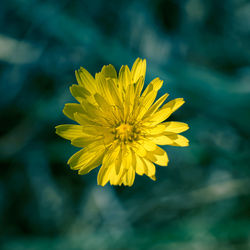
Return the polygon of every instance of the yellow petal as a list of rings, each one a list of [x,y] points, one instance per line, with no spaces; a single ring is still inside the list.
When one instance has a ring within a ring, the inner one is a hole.
[[[137,174],[141,175],[145,174],[151,178],[151,179],[155,180],[155,166],[152,162],[145,158],[143,158],[137,155],[133,152],[132,155],[134,160],[131,162],[135,162],[136,166],[136,168],[135,170]]]
[[[92,94],[96,92],[95,84],[95,80],[92,76],[87,70],[82,67],[81,66],[80,70],[76,71],[75,72],[78,83],[78,84],[82,86],[86,89]]]
[[[122,151],[122,163],[123,167],[127,170],[130,168],[131,168],[132,160],[132,156],[131,151],[129,146],[125,144],[120,145],[123,147],[121,147]]]
[[[159,147],[156,147],[158,148],[154,151],[147,152],[147,159],[161,166],[167,166],[168,164],[168,160],[169,162],[167,154],[164,150]]]
[[[121,185],[123,182],[123,178],[127,171],[126,171],[122,166],[120,171],[118,175],[115,170],[114,164],[111,164],[109,168],[110,170],[108,174],[109,175],[108,178],[110,182],[111,185]]]
[[[98,185],[104,186],[108,183],[110,175],[109,177],[109,175],[111,168],[107,167],[102,165],[98,173],[97,179]]]
[[[140,100],[140,105],[138,107],[137,111],[135,111],[136,115],[135,115],[137,120],[140,121],[141,119],[148,110],[150,106],[151,106],[155,99],[157,94],[157,92],[153,91],[149,93]]]
[[[182,105],[184,104],[184,102],[183,98],[178,98],[171,101],[164,105],[161,109],[151,116],[145,119],[145,121],[150,121],[145,123],[146,125],[149,124],[154,125],[159,123],[165,120],[175,111]]]
[[[139,58],[137,58],[132,67],[131,71],[132,79],[132,83],[136,83],[140,77],[143,77],[143,79],[145,78],[146,68],[146,61],[145,59],[143,60]]]
[[[117,73],[113,65],[110,64],[108,65],[103,66],[102,70],[101,71],[101,72],[104,76],[106,78],[115,78],[116,80],[117,76]]]
[[[84,125],[85,125],[86,121],[89,124],[97,125],[102,126],[108,126],[110,125],[109,120],[110,117],[108,116],[103,112],[99,109],[97,109],[97,107],[90,103],[85,100],[82,100],[81,102],[83,109],[84,113],[75,113],[74,116],[76,121],[81,124]],[[76,120],[77,118],[80,120]]]
[[[106,162],[106,164],[103,164],[101,167],[100,172],[99,170],[97,181],[98,179],[98,185],[104,186],[105,185],[110,181],[110,184],[113,185],[121,185],[121,184],[123,181],[123,177],[126,172],[126,171],[123,165],[123,159],[119,158],[120,156],[120,152],[119,154],[116,158],[116,160],[112,162],[112,161]],[[116,172],[115,167],[115,163],[117,159],[119,163],[122,163],[118,166],[120,166],[120,170],[118,174]]]
[[[123,148],[119,147],[119,151],[117,156],[114,162],[115,170],[117,173],[121,172],[120,169],[121,171],[122,163],[122,159],[123,161],[122,156],[122,149]]]
[[[142,127],[142,129],[148,136],[152,136],[156,135],[161,134],[165,131],[166,127],[167,126],[163,125],[163,123],[161,123],[153,127]]]
[[[72,139],[71,144],[77,147],[85,147],[92,143],[93,142],[98,140],[102,140],[103,136],[93,136],[93,135],[91,136],[86,134],[86,135]]]
[[[100,124],[95,121],[91,120],[92,119],[85,114],[76,112],[75,114],[74,112],[74,120],[80,124],[84,127],[89,126],[101,126],[101,124]]]
[[[124,145],[120,145],[120,150],[118,155],[115,160],[111,163],[110,168],[109,177],[111,186],[112,185],[121,185],[122,183],[125,185],[126,185],[124,182],[124,177],[126,174],[129,168],[131,168],[132,162],[132,153],[127,146],[125,148]],[[118,170],[117,168],[118,166]]]
[[[161,123],[162,126],[166,126],[165,127],[164,133],[165,132],[180,133],[185,131],[189,129],[189,128],[188,124],[181,122],[177,122],[171,121],[169,122]]]
[[[155,113],[158,109],[164,102],[169,95],[170,94],[165,94],[157,100],[148,110],[145,114],[143,118],[147,117]]]
[[[163,81],[158,78],[154,78],[156,79],[152,80],[143,93],[139,101],[140,103],[140,104],[136,113],[137,119],[137,120],[141,120],[141,119],[148,110],[153,103],[157,95],[158,91],[161,87],[163,83]]]
[[[110,146],[110,147],[105,155],[105,157],[103,159],[103,165],[107,167],[114,163],[116,160],[119,154],[120,150],[120,145],[116,143],[112,143],[114,144]],[[117,174],[118,174],[120,169],[118,169],[120,168],[116,169]]]
[[[119,87],[120,85],[122,90],[126,90],[126,89],[131,83],[131,74],[129,69],[127,65],[123,65],[120,70],[119,73],[119,77],[118,79],[119,83]]]
[[[99,106],[103,111],[110,110],[111,107],[105,99],[105,98],[98,93],[97,92],[94,96],[94,97],[96,101]]]
[[[135,177],[135,172],[133,168],[129,168],[125,175],[124,175],[123,179],[123,183],[126,187],[126,185],[131,186],[133,185]]]
[[[153,151],[155,150],[157,146],[156,146],[155,142],[152,141],[152,140],[145,138],[142,139],[137,142],[140,143],[145,150],[149,151]]]
[[[77,137],[81,137],[83,134],[83,127],[79,125],[59,125],[55,127],[56,129],[56,133],[60,136],[66,139],[71,140]]]
[[[73,120],[74,120],[74,113],[79,112],[77,113],[82,113],[83,111],[83,110],[80,104],[74,103],[68,103],[66,104],[65,105],[63,111],[64,114],[69,118]]]
[[[114,105],[113,96],[112,98],[112,93],[110,91],[110,85],[115,85],[114,81],[110,78],[105,78],[103,74],[101,73],[97,73],[95,77],[96,78],[96,82],[98,86],[98,92],[101,96],[105,97],[106,102],[110,105]]]
[[[122,106],[122,97],[119,91],[118,92],[118,88],[115,85],[114,79],[111,79],[107,80],[107,89],[109,90],[109,94],[111,101],[110,100],[111,105],[115,105],[119,107],[120,109]]]
[[[160,145],[169,145],[173,143],[173,140],[171,138],[170,139],[168,135],[158,134],[160,135],[148,136],[146,137],[154,143]]]
[[[90,96],[90,94],[88,90],[81,86],[74,84],[70,87],[70,91],[72,95],[76,100],[80,102],[83,99],[89,96]]]
[[[133,150],[138,156],[145,157],[147,153],[147,152],[143,146],[139,143],[135,141],[135,142],[132,143],[131,146]]]
[[[131,151],[132,159],[132,166],[136,172],[137,174],[142,175],[144,174],[146,170],[145,170],[144,166],[145,166],[141,159],[141,157],[140,157],[136,154],[135,153],[132,149]]]
[[[155,166],[152,162],[145,158],[143,160],[145,165],[147,169],[147,174],[150,178],[155,177],[155,173],[156,171]]]
[[[93,164],[94,160],[99,158],[100,157],[102,158],[106,148],[98,142],[94,142],[83,149],[79,151],[69,158],[68,163],[70,166],[70,168],[76,170],[81,169]]]
[[[139,98],[141,94],[142,88],[143,90],[144,82],[144,78],[141,76],[135,84],[135,98],[139,100]]]
[[[78,113],[75,113],[74,115],[75,119],[78,123],[82,125],[83,129],[83,133],[85,134],[92,135],[102,135],[105,133],[110,133],[112,130],[109,128],[104,126],[104,121],[102,121],[103,123],[102,125],[95,122],[96,121],[91,121],[86,115]]]
[[[171,134],[167,136],[172,140],[172,142],[171,144],[168,145],[177,146],[184,147],[189,145],[189,140],[185,137],[181,135],[177,134]]]
[[[144,84],[144,80],[143,77],[140,77],[136,84],[135,83],[134,90],[135,88],[134,93],[134,101],[133,112],[132,117],[136,120],[138,120],[138,116],[140,109],[141,98],[140,97],[142,89]]]
[[[85,113],[89,118],[89,119],[93,119],[95,120],[99,119],[100,116],[102,116],[102,113],[99,107],[89,102],[85,99],[83,99],[82,101],[81,99],[81,104],[83,109]]]
[[[83,175],[88,173],[92,170],[96,168],[101,165],[103,156],[103,153],[99,154],[98,152],[95,157],[90,160],[89,160],[88,164],[84,165],[79,169],[78,174]]]
[[[132,111],[134,103],[134,87],[131,83],[127,88],[126,95],[125,93],[124,109],[124,120],[127,121],[128,117]]]
[[[121,185],[122,183],[125,185],[132,185],[134,179],[133,174],[134,176],[133,172],[135,172],[132,166],[132,153],[128,147],[126,145],[125,149],[124,147],[121,147],[122,151],[121,156],[122,154],[122,158],[120,160],[121,163],[119,171],[117,173],[117,171],[114,167],[114,170],[110,172],[110,184],[113,185]],[[119,156],[117,157],[120,157],[120,153]]]
[[[109,175],[108,179],[109,179],[111,185],[118,185],[120,183],[121,179],[121,175],[118,173],[116,173],[115,167],[113,162],[109,167],[110,169]]]
[[[115,138],[115,136],[110,129],[107,129],[107,131],[104,130],[102,131],[103,135],[102,141],[105,146],[105,147],[109,147],[113,142],[114,144]]]
[[[157,77],[158,78],[153,79],[149,84],[143,93],[142,96],[146,96],[149,92],[154,91],[158,92],[158,90],[162,87],[163,81],[161,80]]]

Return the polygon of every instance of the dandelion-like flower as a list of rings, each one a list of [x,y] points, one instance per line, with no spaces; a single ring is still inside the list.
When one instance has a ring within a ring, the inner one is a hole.
[[[65,105],[63,112],[67,117],[77,122],[80,125],[60,125],[56,127],[56,133],[62,137],[71,141],[71,144],[77,147],[83,148],[72,156],[68,161],[71,169],[78,170],[79,175],[86,174],[101,165],[98,175],[98,184],[103,186],[110,182],[111,185],[126,185],[131,186],[134,181],[136,173],[140,175],[145,174],[155,181],[155,164],[162,166],[167,166],[169,161],[167,154],[159,145],[188,146],[188,140],[178,133],[180,133],[188,129],[188,124],[173,121],[163,122],[184,103],[183,98],[177,98],[163,105],[169,94],[165,94],[156,101],[155,100],[158,90],[162,87],[163,81],[157,78],[151,81],[143,92],[146,67],[146,60],[138,58],[133,65],[131,70],[126,66],[122,66],[117,77],[116,69],[111,65],[104,66],[101,71],[93,78],[89,72],[82,68],[75,72],[78,84],[73,84],[70,88],[71,93],[79,103],[69,103]]]

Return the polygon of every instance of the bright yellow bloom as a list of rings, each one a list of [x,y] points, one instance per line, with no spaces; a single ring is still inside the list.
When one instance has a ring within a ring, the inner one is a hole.
[[[72,156],[67,162],[73,170],[78,170],[78,174],[86,174],[98,166],[102,165],[98,174],[98,184],[103,186],[110,182],[111,185],[126,185],[130,186],[134,183],[135,173],[141,175],[145,174],[155,181],[155,164],[162,166],[168,166],[168,157],[165,151],[157,145],[188,146],[188,141],[184,136],[177,134],[189,129],[188,125],[184,123],[171,121],[169,122],[163,122],[184,103],[183,98],[178,98],[162,105],[169,94],[165,94],[156,101],[155,100],[158,91],[164,82],[158,78],[153,79],[142,93],[144,83],[146,68],[146,61],[138,58],[133,65],[131,70],[126,66],[121,66],[118,77],[115,68],[111,65],[104,66],[99,74],[97,73],[94,79],[85,68],[80,68],[76,73],[78,85],[74,84],[70,88],[71,93],[80,104],[76,103],[69,103],[65,105],[63,112],[66,116],[80,124],[78,125],[60,125],[56,127],[56,133],[62,137],[71,141],[72,145],[83,148]]]

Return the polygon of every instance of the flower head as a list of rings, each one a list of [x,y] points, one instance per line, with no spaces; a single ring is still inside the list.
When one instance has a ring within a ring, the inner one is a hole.
[[[60,125],[56,127],[56,133],[62,137],[71,141],[72,145],[82,148],[69,159],[68,163],[73,170],[78,170],[78,174],[86,174],[95,168],[101,165],[98,175],[98,184],[104,186],[108,181],[112,185],[120,185],[122,184],[130,186],[134,183],[135,173],[141,175],[145,174],[155,181],[155,164],[162,166],[168,166],[168,158],[167,154],[159,145],[188,146],[188,139],[178,134],[188,129],[188,125],[184,123],[171,121],[164,122],[169,116],[181,106],[184,102],[183,98],[177,98],[163,105],[169,94],[165,94],[156,101],[155,100],[159,89],[162,87],[163,81],[157,78],[151,81],[143,92],[143,90],[146,68],[146,61],[138,58],[133,65],[131,70],[126,66],[122,66],[117,77],[116,69],[111,65],[104,66],[101,71],[93,78],[89,72],[82,68],[75,72],[78,84],[74,84],[70,88],[71,93],[79,103],[69,103],[65,105],[63,112],[67,117],[77,122],[80,125]]]

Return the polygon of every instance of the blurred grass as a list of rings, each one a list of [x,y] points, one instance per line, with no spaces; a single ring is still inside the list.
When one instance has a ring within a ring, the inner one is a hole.
[[[128,3],[124,1],[67,1],[10,0],[1,2],[0,15],[0,117],[0,158],[1,164],[0,187],[0,243],[3,250],[22,249],[169,249],[178,250],[235,249],[244,250],[250,248],[250,234],[249,153],[250,93],[249,82],[250,78],[249,17],[246,13],[250,8],[249,1],[201,1],[197,0],[177,1],[170,0],[145,1],[135,0]],[[85,67],[93,74],[101,69],[103,64],[114,64],[118,70],[122,64],[130,65],[139,56],[147,59],[147,83],[157,75],[164,80],[164,85],[159,95],[170,92],[170,99],[183,96],[187,103],[171,119],[189,123],[190,130],[184,134],[190,139],[190,148],[165,147],[171,160],[167,168],[157,167],[157,181],[153,182],[146,178],[137,176],[133,188],[115,187],[96,187],[97,169],[86,176],[79,176],[68,168],[65,161],[77,150],[54,134],[55,125],[71,122],[62,115],[63,104],[73,101],[68,88],[74,81],[74,70],[81,66]]]

